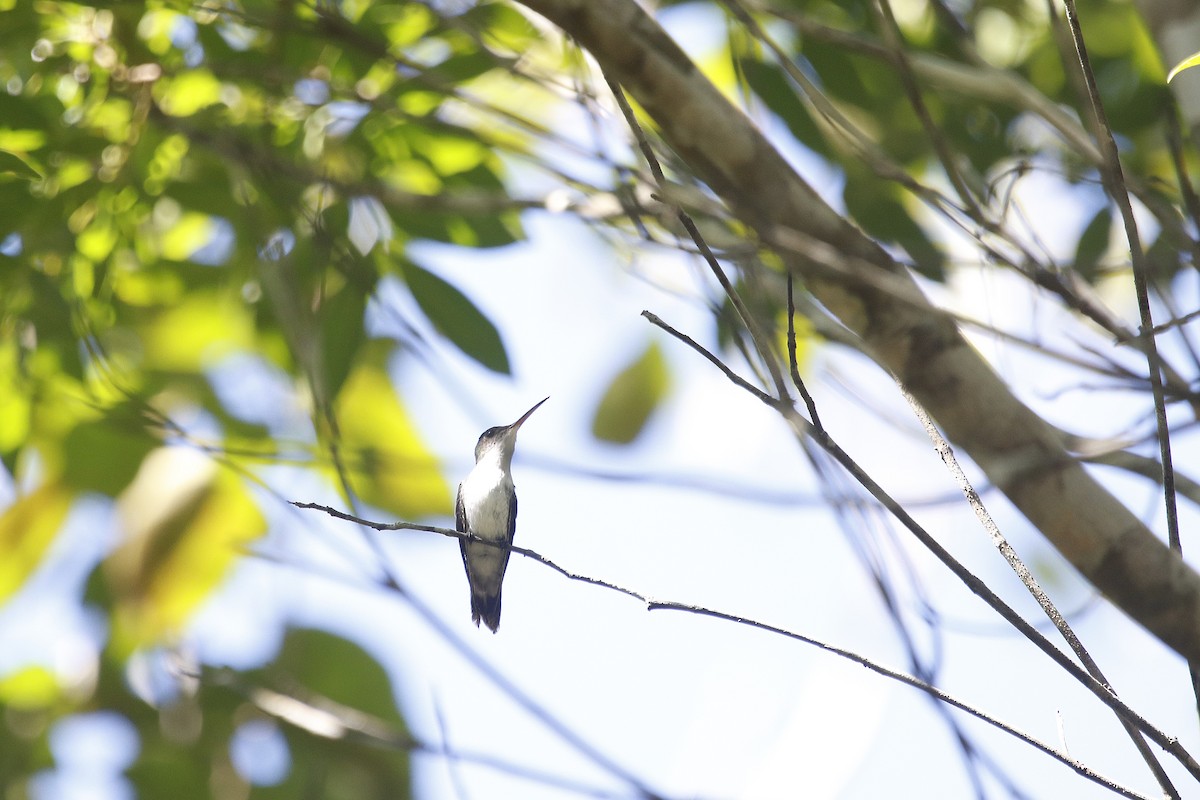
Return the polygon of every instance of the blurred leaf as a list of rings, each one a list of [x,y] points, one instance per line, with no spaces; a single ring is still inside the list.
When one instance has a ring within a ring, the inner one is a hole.
[[[814,352],[822,340],[811,321],[806,317],[797,312],[793,322],[796,341],[796,355],[797,367],[802,376],[806,373]],[[784,360],[780,361],[787,369],[788,361],[787,321],[786,309],[780,311],[776,329],[776,339],[779,352]]]
[[[1146,251],[1146,257],[1149,268],[1148,279],[1153,282],[1168,282],[1182,270],[1192,268],[1192,263],[1186,250],[1182,250],[1170,241],[1169,237],[1160,233]]]
[[[819,77],[819,84],[831,95],[860,104],[866,103],[871,98],[871,93],[861,79],[859,69],[860,62],[856,59],[841,46],[813,39],[806,39],[803,43],[802,54],[809,62]]]
[[[76,247],[79,253],[92,262],[100,262],[107,258],[111,253],[118,240],[118,232],[111,217],[106,214],[100,214],[76,237]]]
[[[26,443],[31,430],[32,400],[22,372],[20,348],[14,338],[0,340],[0,453],[11,470],[10,457]]]
[[[390,341],[369,340],[360,350],[359,358],[337,396],[334,405],[338,428],[340,449],[346,461],[351,486],[364,501],[407,519],[452,512],[451,493],[437,460],[424,444],[414,424],[396,394],[386,368],[391,349]]]
[[[47,136],[44,131],[32,129],[15,129],[10,127],[0,128],[0,150],[26,153],[43,148],[47,142]]]
[[[500,45],[517,54],[523,53],[538,37],[538,31],[525,16],[509,5],[500,3],[480,3],[471,5],[462,16],[463,21],[471,25],[478,30],[489,40]]]
[[[848,174],[843,194],[848,213],[869,234],[881,240],[904,248],[912,260],[917,271],[929,278],[939,281],[944,280],[945,255],[933,242],[897,197],[892,187],[881,187],[874,177],[860,174]]]
[[[739,64],[750,87],[772,112],[784,122],[797,140],[821,154],[828,154],[828,146],[823,136],[794,87],[778,65],[765,63],[754,59],[743,59]]]
[[[74,427],[65,439],[63,480],[74,489],[82,491],[96,491],[114,497],[126,488],[135,477],[145,456],[157,446],[158,442],[139,426],[137,417],[128,413],[122,421],[117,413],[111,413],[107,419],[84,422]]]
[[[42,173],[19,154],[4,150],[0,150],[0,179],[14,177],[25,180],[36,180],[43,177]]]
[[[39,665],[32,665],[16,670],[0,678],[0,704],[19,709],[45,708],[54,704],[61,699],[63,692],[55,675],[51,670]]]
[[[294,681],[310,691],[403,727],[403,720],[398,709],[390,678],[381,664],[359,645],[335,634],[314,629],[292,628],[288,632],[280,653],[272,664],[271,671],[282,671],[290,681]]]
[[[351,242],[361,254],[366,255],[373,249],[376,244],[386,242],[392,239],[391,222],[379,201],[372,197],[351,198],[349,205],[349,214],[347,232]]]
[[[441,278],[409,261],[401,261],[401,269],[414,298],[434,327],[464,353],[489,369],[502,374],[510,374],[510,364],[498,330],[461,291]]]
[[[428,9],[420,4],[405,3],[403,4],[377,4],[368,9],[368,17],[386,36],[391,47],[396,49],[410,46],[419,41],[421,37],[430,34],[437,24],[437,17]]]
[[[1083,231],[1078,242],[1074,262],[1074,269],[1088,281],[1095,281],[1101,260],[1109,248],[1112,223],[1112,211],[1106,204],[1097,213]]]
[[[454,218],[449,228],[453,232],[452,241],[465,246],[488,248],[506,246],[520,240],[523,236],[518,215],[513,214],[501,214]]]
[[[450,236],[446,241],[463,246],[485,248],[506,246],[519,240],[524,236],[519,215],[514,212],[505,211],[498,213],[447,216],[446,228]],[[480,164],[472,168],[446,178],[447,190],[464,190],[464,194],[492,195],[498,197],[505,197],[504,186],[492,167],[486,164]]]
[[[105,563],[109,584],[118,598],[113,630],[113,647],[122,654],[177,634],[199,605],[217,588],[247,545],[265,531],[265,520],[240,478],[193,449],[182,447],[159,448],[145,458],[133,483],[122,493],[118,505],[126,537]]]
[[[669,391],[670,379],[666,362],[657,344],[652,342],[639,356],[614,377],[599,404],[593,418],[592,433],[598,439],[619,444],[629,444],[639,436],[650,416]]]
[[[254,796],[265,798],[321,797],[327,800],[364,800],[371,798],[403,800],[413,794],[409,752],[402,746],[408,730],[397,708],[391,682],[382,665],[357,644],[334,634],[310,629],[290,629],[280,653],[270,666],[255,673],[254,681],[265,689],[251,696],[259,707],[277,719],[291,751],[292,769],[285,782],[272,787],[257,787]],[[387,726],[399,745],[394,747],[367,747],[339,733],[335,720],[342,720],[351,725]]]
[[[67,486],[58,481],[44,484],[28,494],[20,497],[0,513],[0,572],[0,601],[5,600],[19,589],[38,566],[62,525],[72,504],[74,495]]]
[[[427,160],[437,174],[443,177],[465,173],[483,164],[490,159],[491,155],[488,149],[476,136],[449,131],[435,133],[431,131],[407,131],[407,137],[415,151],[420,153]]]
[[[196,212],[184,212],[170,228],[163,232],[161,243],[162,257],[178,261],[187,260],[212,239],[215,229],[213,218],[207,215]]]
[[[142,797],[167,798],[174,800],[207,800],[213,797],[213,769],[220,768],[224,775],[224,786],[237,785],[234,771],[229,763],[231,743],[236,718],[250,712],[248,704],[233,693],[216,690],[202,684],[197,695],[188,693],[160,698],[152,706],[131,691],[130,671],[126,661],[110,649],[103,653],[93,702],[123,714],[136,728],[140,738],[136,761],[124,772]]]
[[[220,100],[221,84],[212,73],[204,69],[194,69],[173,78],[165,78],[155,82],[154,87],[156,99],[165,113],[177,117],[185,117],[190,116]]]
[[[778,331],[777,323],[781,320],[786,324],[781,303],[786,299],[777,294],[762,291],[761,283],[748,283],[740,278],[734,282],[734,287],[752,317],[764,326],[764,333],[774,336]],[[743,344],[748,343],[749,339],[745,333],[745,324],[728,294],[723,294],[720,305],[716,310],[715,317],[717,341],[721,349],[725,350],[737,342],[739,336]],[[769,255],[763,261],[760,267],[782,270],[782,265],[777,263],[767,264],[778,261]]]
[[[464,83],[500,66],[496,59],[489,53],[477,51],[451,56],[425,73],[428,79],[435,81],[444,81],[453,84]]]
[[[61,110],[61,104],[57,103],[56,99],[24,93],[14,94],[3,92],[0,96],[0,119],[4,120],[4,127],[12,130],[29,129],[45,129],[54,117],[56,105]]]
[[[220,358],[238,349],[253,349],[255,342],[253,317],[238,296],[221,293],[192,292],[179,303],[154,315],[143,329],[143,339],[147,366],[166,371],[195,372],[203,369]]]
[[[84,372],[82,354],[72,327],[72,309],[64,298],[64,287],[39,271],[23,270],[17,273],[26,280],[24,288],[29,291],[31,303],[25,312],[37,329],[39,349],[49,350],[57,360],[59,368],[68,376],[77,380],[82,379]]]
[[[337,395],[355,362],[356,356],[366,337],[364,316],[367,297],[352,284],[348,284],[322,304],[318,317],[322,350],[322,363],[327,384],[324,396],[333,397]]]

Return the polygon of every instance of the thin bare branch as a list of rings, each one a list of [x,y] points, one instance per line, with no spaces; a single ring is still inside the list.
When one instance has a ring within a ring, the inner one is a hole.
[[[177,670],[180,675],[232,691],[244,698],[265,714],[286,725],[322,739],[354,742],[388,750],[417,753],[444,758],[449,762],[473,764],[544,786],[565,790],[581,796],[609,800],[623,800],[639,796],[626,793],[615,793],[528,765],[520,764],[489,754],[432,745],[379,717],[296,687],[283,691],[249,681],[231,669],[206,669],[198,671]]]
[[[742,323],[750,334],[762,363],[770,375],[780,398],[787,397],[786,385],[773,350],[756,316],[750,313],[739,293],[734,287],[689,214],[677,205],[676,213],[680,222],[699,249],[706,263],[737,311]],[[621,87],[605,72],[605,79],[630,129],[633,133],[638,146],[665,198],[668,187],[666,179],[658,160]]]
[[[644,602],[647,598],[639,593],[619,585],[567,570],[531,549],[480,538],[469,532],[461,532],[453,529],[408,522],[382,523],[376,522],[320,504],[296,501],[290,503],[297,508],[321,511],[331,516],[379,531],[410,530],[428,532],[500,549],[509,550],[540,563],[571,580],[599,586],[634,598]]]
[[[755,396],[778,410],[799,437],[811,437],[845,469],[972,592],[980,598],[1009,624],[1122,718],[1130,722],[1176,759],[1196,778],[1200,781],[1200,764],[1179,742],[1177,738],[1168,736],[1117,697],[1109,687],[1092,677],[1007,604],[982,581],[956,559],[839,446],[826,431],[817,429],[790,405],[764,399],[761,392],[745,382],[700,345],[659,321],[658,326],[675,336],[713,363],[737,385],[747,389]]]
[[[798,366],[797,345],[795,326],[795,307],[793,279],[793,274],[789,270],[786,274],[787,312],[787,344],[790,376],[797,390],[805,403],[810,415],[810,420],[815,428],[823,430],[815,402],[800,375]]]
[[[901,391],[932,442],[936,451],[958,485],[982,526],[995,546],[1085,668],[1095,679],[1111,690],[1111,685],[1073,630],[1002,533],[960,465],[950,446],[915,397],[901,387]],[[1168,798],[1179,799],[1179,792],[1137,728],[1118,713],[1118,720]]]
[[[1090,63],[1074,0],[1063,0],[1068,24],[1086,89],[1086,97],[1093,114],[1095,135],[1104,158],[1101,168],[1105,186],[1120,212],[1130,250],[1142,333],[1141,341],[1146,355],[1154,406],[1162,474],[1163,497],[1169,545],[1175,552],[1182,554],[1169,427],[1166,414],[1161,360],[1153,331],[1154,327],[1148,287],[1149,265],[1142,246],[1119,155]],[[1198,712],[1200,712],[1200,661],[1189,659],[1191,682]]]
[[[1146,355],[1158,429],[1164,493],[1164,506],[1167,520],[1169,544],[1176,552],[1182,552],[1180,538],[1168,422],[1166,416],[1162,372],[1162,363],[1152,331],[1154,326],[1150,305],[1148,283],[1149,266],[1141,242],[1116,144],[1101,100],[1083,36],[1074,0],[1063,0],[1070,32],[1084,80],[1088,101],[1094,117],[1095,133],[1103,158],[1101,170],[1106,188],[1116,204],[1121,216],[1130,250],[1141,325],[1141,337]],[[1196,698],[1200,704],[1200,692]]]
[[[683,611],[748,626],[808,644],[852,661],[881,675],[921,690],[1017,738],[1067,766],[1080,775],[1125,797],[1144,800],[1148,798],[1103,776],[1083,763],[986,713],[914,677],[883,667],[865,657],[806,636],[751,619],[704,607],[675,601],[654,598],[648,594],[618,587],[607,581],[586,576],[577,576],[536,553],[518,547],[495,544],[499,548],[508,549],[540,563],[567,577],[621,593],[645,604],[647,610],[668,610]],[[367,526],[377,530],[411,530],[435,533],[452,538],[463,538],[462,534],[453,530],[406,522],[382,523],[363,519],[319,504],[294,502],[296,507],[321,511],[337,518]],[[378,586],[386,591],[400,594],[411,605],[413,596],[397,585],[381,581]],[[319,571],[318,567],[273,559],[302,569]],[[330,579],[345,580],[345,576],[330,574]]]
[[[1149,800],[1149,796],[1138,793],[1096,772],[1067,754],[996,718],[959,700],[926,682],[883,666],[851,651],[836,647],[788,630],[751,619],[695,605],[665,601],[654,601],[649,604],[649,610],[664,610],[681,611],[736,623],[799,641],[853,662],[883,676],[920,690],[1009,734],[1069,767],[1081,776],[1123,797]]]

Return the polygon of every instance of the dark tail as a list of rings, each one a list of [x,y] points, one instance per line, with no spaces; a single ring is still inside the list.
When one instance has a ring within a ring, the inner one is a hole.
[[[481,620],[493,633],[497,632],[500,623],[501,605],[501,594],[498,590],[494,595],[488,596],[472,593],[472,619],[478,627]]]

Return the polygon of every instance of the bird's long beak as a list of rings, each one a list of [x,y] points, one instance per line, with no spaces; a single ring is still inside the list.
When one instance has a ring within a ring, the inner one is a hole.
[[[514,432],[545,402],[549,399],[549,396],[533,406],[515,422],[508,427],[514,431]]]

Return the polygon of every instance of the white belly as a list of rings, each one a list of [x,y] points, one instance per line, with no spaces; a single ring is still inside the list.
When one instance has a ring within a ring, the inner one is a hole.
[[[510,511],[510,499],[514,497],[512,481],[500,469],[480,471],[476,468],[462,485],[463,504],[470,530],[481,538],[493,541],[507,540]]]

